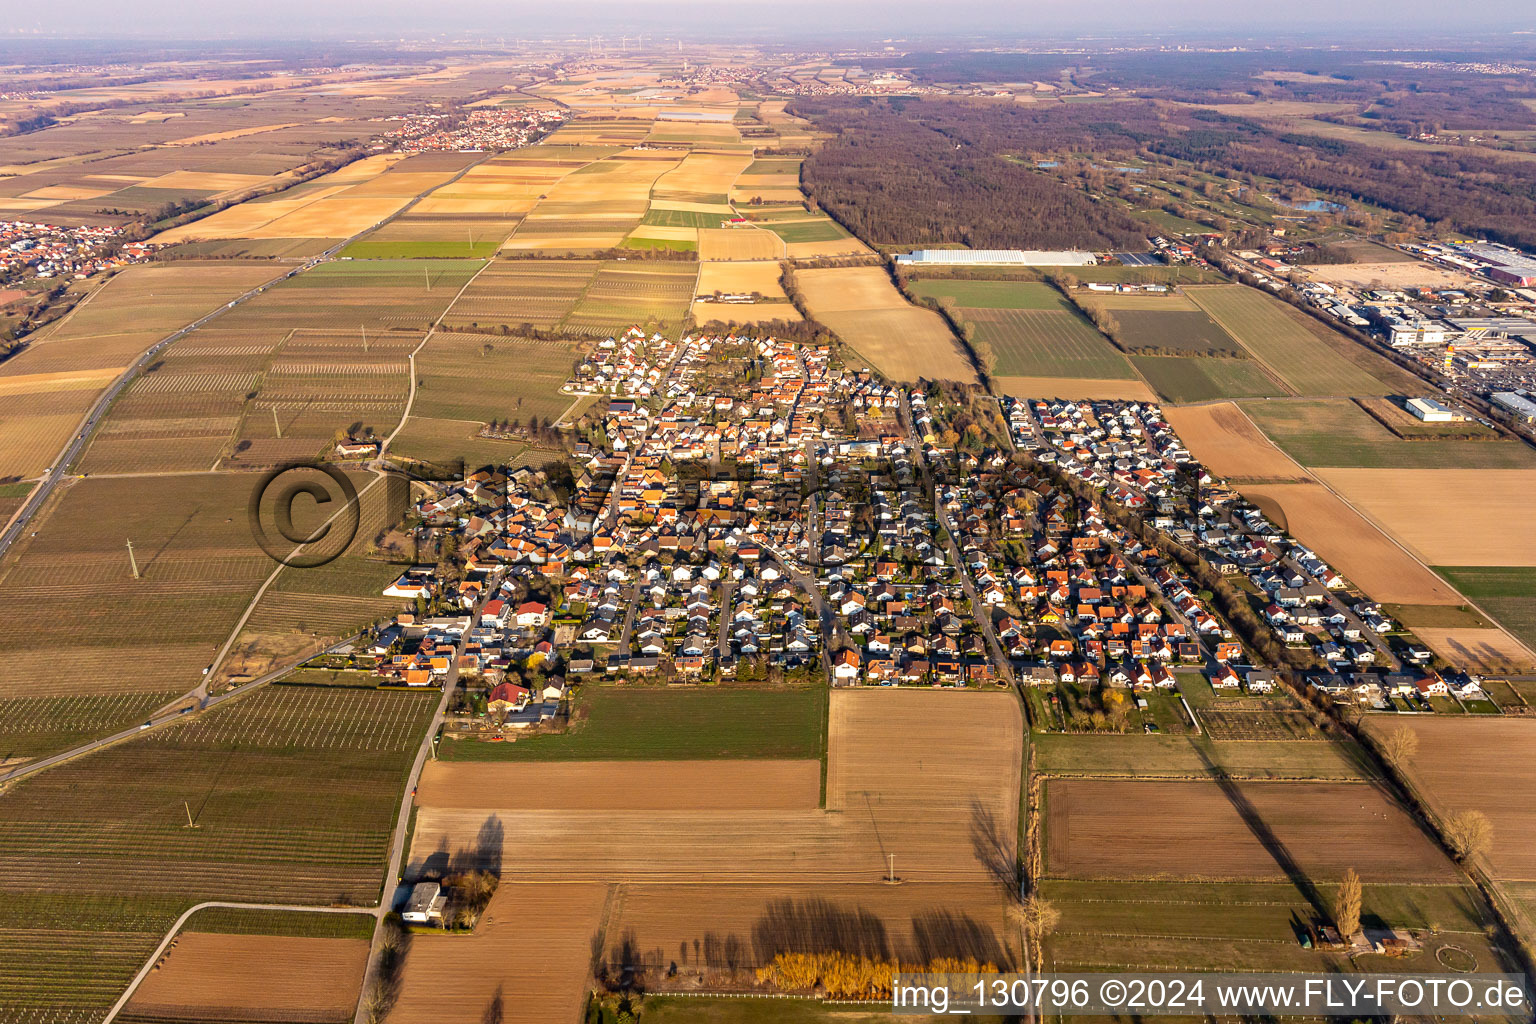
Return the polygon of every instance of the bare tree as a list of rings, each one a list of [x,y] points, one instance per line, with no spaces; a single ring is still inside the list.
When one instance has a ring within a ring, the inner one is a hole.
[[[1334,922],[1341,936],[1346,940],[1360,930],[1360,923],[1362,904],[1362,886],[1359,876],[1353,868],[1348,868],[1334,897]]]
[[[1483,812],[1476,810],[1467,810],[1452,815],[1447,821],[1444,829],[1445,837],[1459,860],[1466,861],[1488,854],[1492,846],[1493,830],[1491,822]]]
[[[1400,769],[1417,754],[1419,747],[1419,737],[1416,731],[1407,726],[1402,726],[1385,736],[1381,743],[1382,755],[1394,769]]]

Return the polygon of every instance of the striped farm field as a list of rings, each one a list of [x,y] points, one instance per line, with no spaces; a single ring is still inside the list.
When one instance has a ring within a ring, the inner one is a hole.
[[[1284,395],[1284,390],[1256,360],[1184,356],[1135,356],[1131,360],[1137,370],[1164,399],[1173,402],[1190,402],[1229,398],[1244,398]]]
[[[1298,395],[1381,395],[1401,392],[1405,375],[1390,364],[1323,326],[1305,314],[1260,291],[1239,285],[1189,287],[1185,294]],[[1416,385],[1416,378],[1406,378]]]
[[[140,692],[56,697],[18,697],[0,700],[0,764],[19,758],[28,758],[67,749],[74,743],[95,735],[106,735],[143,720],[148,714],[175,699],[179,694],[175,692]]]
[[[64,696],[81,693],[186,691],[193,686],[274,564],[252,538],[246,510],[258,478],[242,474],[197,473],[163,477],[93,477],[71,483],[55,506],[35,523],[36,534],[16,546],[0,581],[0,654],[9,668],[0,684],[0,696]],[[135,580],[125,542],[131,540],[140,577]]]
[[[658,327],[674,326],[682,320],[693,297],[698,270],[696,263],[650,263],[606,262],[565,323],[565,331],[575,334],[602,335],[615,333],[632,324],[653,324]]]
[[[5,1020],[72,1019],[23,1016],[47,1009],[73,1008],[97,1021],[181,910],[203,900],[373,905],[380,894],[390,835],[409,765],[438,698],[431,694],[274,685],[236,702],[42,772],[0,795],[0,977]],[[6,972],[21,963],[25,985],[10,985]]]
[[[516,329],[525,324],[540,330],[552,330],[567,316],[590,284],[601,265],[595,261],[558,260],[554,261],[500,260],[492,263],[465,291],[445,317],[444,324],[449,327],[505,327]]]
[[[997,357],[995,372],[1002,376],[1034,376],[1112,379],[1132,379],[1134,375],[1126,359],[1080,315],[1070,311],[1045,311],[1030,309],[979,309],[966,307],[959,310],[963,322],[974,322],[976,338],[991,346]]]
[[[571,397],[559,392],[582,353],[574,347],[560,342],[540,342],[529,339],[489,337],[477,334],[439,333],[434,335],[416,359],[419,386],[412,414],[438,418],[481,421],[517,419],[524,424],[536,416],[542,423],[559,416],[571,403]]]

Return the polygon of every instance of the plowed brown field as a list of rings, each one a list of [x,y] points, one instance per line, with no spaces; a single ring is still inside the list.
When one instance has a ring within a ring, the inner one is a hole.
[[[186,932],[178,937],[162,966],[147,976],[127,1006],[130,1013],[204,1020],[263,1018],[350,1021],[357,1000],[370,945],[364,940]]]
[[[1214,782],[1147,782],[1095,780],[1053,780],[1047,784],[1047,870],[1054,875],[1099,878],[1268,879],[1300,874],[1314,880],[1336,878],[1353,866],[1367,882],[1449,882],[1457,876],[1452,863],[1406,814],[1369,784],[1313,783],[1234,783],[1226,788]]]
[[[1229,480],[1251,479],[1304,481],[1309,478],[1307,472],[1287,456],[1268,439],[1239,407],[1231,402],[1211,405],[1163,408],[1165,415],[1190,452],[1215,474]]]

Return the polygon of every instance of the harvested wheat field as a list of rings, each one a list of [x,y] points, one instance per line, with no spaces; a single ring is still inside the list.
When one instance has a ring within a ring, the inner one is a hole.
[[[1278,524],[1310,548],[1372,598],[1383,603],[1417,604],[1462,604],[1466,600],[1451,587],[1325,487],[1314,484],[1282,484],[1240,485],[1240,492],[1271,515],[1278,514]]]
[[[1531,650],[1502,628],[1442,628],[1414,626],[1412,632],[1439,655],[1457,667],[1474,672],[1495,673],[1508,671],[1511,666],[1527,671],[1536,663]]]
[[[1367,716],[1367,729],[1376,736],[1407,727],[1419,737],[1418,751],[1406,762],[1416,788],[1441,818],[1466,810],[1481,810],[1493,825],[1492,854],[1488,861],[1495,875],[1504,879],[1536,880],[1536,763],[1529,755],[1536,743],[1536,717],[1418,716],[1407,726],[1383,716]]]
[[[1457,873],[1448,858],[1409,816],[1368,783],[1292,783],[1140,782],[1056,779],[1046,783],[1046,868],[1051,875],[1088,878],[1281,879],[1298,872],[1312,879],[1336,878],[1353,866],[1366,881],[1437,882],[1454,880]]]
[[[748,262],[701,262],[695,298],[690,312],[700,324],[715,319],[742,323],[778,320],[798,321],[803,318],[790,302],[780,282],[780,265],[773,261]],[[716,302],[707,297],[718,291],[724,295],[757,293],[761,299],[751,304]]]
[[[775,260],[785,253],[785,245],[779,237],[770,232],[752,228],[716,228],[698,229],[699,255],[700,261],[753,260]]]
[[[147,976],[125,1009],[131,1014],[210,1020],[289,1019],[350,1021],[358,996],[369,951],[367,940],[186,932],[178,937],[162,965]]]
[[[1228,401],[1212,405],[1164,408],[1164,414],[1190,452],[1215,474],[1229,480],[1253,479],[1306,481],[1309,477],[1305,470],[1276,447],[1238,406]]]
[[[485,792],[499,793],[498,804],[507,809],[557,809],[605,811],[778,810],[816,809],[820,798],[820,762],[813,760],[740,760],[713,761],[485,762],[428,762],[417,792],[418,803],[444,808],[485,806]]]
[[[700,967],[759,966],[782,952],[840,951],[921,964],[940,956],[971,957],[1002,966],[1010,961],[1003,924],[1005,890],[991,882],[886,884],[869,882],[832,886],[791,884],[621,885],[616,888],[605,934],[605,952],[611,964],[619,962],[619,950],[628,950],[630,962],[653,967]]]
[[[506,1024],[546,1024],[578,1021],[585,999],[594,939],[598,936],[609,891],[608,885],[523,885],[504,880],[472,935],[415,935],[406,958],[399,996],[389,1016],[390,1024],[437,1024],[442,1021],[497,1021]],[[551,848],[544,856],[557,859],[559,851]]]
[[[1536,470],[1506,469],[1324,469],[1316,474],[1371,520],[1410,547],[1429,564],[1465,566],[1536,566],[1536,520],[1531,511],[1536,489]]]
[[[994,389],[1003,394],[1019,398],[1100,399],[1156,402],[1158,398],[1143,381],[1135,379],[1101,379],[1091,378],[1006,376],[993,378]]]
[[[434,859],[486,848],[485,835],[500,837],[481,861],[519,865],[520,878],[551,881],[750,882],[877,881],[888,869],[887,856],[895,854],[903,879],[977,882],[990,879],[1013,862],[1022,740],[1021,712],[1013,695],[878,690],[833,692],[831,700],[825,810],[753,810],[757,797],[742,800],[742,810],[656,810],[639,820],[627,812],[505,807],[497,793],[475,808],[456,796],[451,807],[420,800],[410,862],[418,874]],[[627,763],[610,762],[607,770],[622,779]]]
[[[897,380],[948,379],[971,382],[977,377],[961,345],[938,314],[912,305],[898,292],[883,267],[852,267],[797,271],[796,280],[810,314],[837,333],[839,337],[888,376]]]

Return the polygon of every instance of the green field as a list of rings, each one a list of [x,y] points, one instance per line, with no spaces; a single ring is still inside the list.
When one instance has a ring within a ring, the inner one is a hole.
[[[719,228],[724,220],[730,219],[735,215],[728,210],[708,213],[688,210],[662,209],[651,207],[642,219],[642,225],[677,227]]]
[[[357,260],[388,259],[485,259],[494,256],[503,240],[502,233],[472,241],[467,236],[458,240],[382,239],[365,239],[352,243],[338,255]]]
[[[1389,363],[1331,331],[1307,315],[1258,290],[1238,285],[1190,289],[1188,295],[1298,394],[1325,396],[1380,395],[1399,392],[1404,374]]]
[[[1117,338],[1127,347],[1133,349],[1159,349],[1168,352],[1185,352],[1202,355],[1218,352],[1238,357],[1244,354],[1240,345],[1206,314],[1201,311],[1141,309],[1110,309],[1121,328]]]
[[[370,913],[312,913],[214,907],[201,910],[191,916],[183,927],[184,931],[224,934],[276,935],[318,938],[352,938],[371,939],[376,919]]]
[[[811,220],[770,221],[763,226],[775,233],[787,243],[831,241],[848,237],[847,233],[834,222],[826,218]]]
[[[1248,359],[1226,359],[1202,357],[1152,356],[1135,356],[1130,360],[1156,391],[1166,399],[1175,402],[1192,402],[1223,398],[1263,397],[1283,394],[1283,389],[1273,381],[1256,361]]]
[[[573,402],[573,396],[560,394],[559,389],[569,377],[581,354],[568,344],[472,334],[438,333],[433,336],[416,357],[418,388],[412,414],[430,418],[481,421],[516,419],[525,424],[536,415],[542,423],[559,416]]]
[[[287,238],[239,239],[186,242],[169,247],[164,254],[176,258],[226,258],[235,257],[258,258],[300,258],[316,255],[341,242],[341,239]]]
[[[998,358],[992,372],[1001,376],[1031,376],[1132,379],[1134,375],[1124,356],[1088,322],[1075,312],[1046,312],[1030,310],[983,310],[966,308],[959,311],[963,323],[975,323],[975,338],[990,345]]]
[[[1536,455],[1523,441],[1502,439],[1480,440],[1435,439],[1408,440],[1398,437],[1351,400],[1326,400],[1246,403],[1243,408],[1274,443],[1304,467],[1415,468],[1536,468]]]
[[[642,760],[649,759],[820,758],[824,749],[827,691],[821,687],[775,690],[718,689],[664,690],[587,684],[576,699],[573,724],[567,734],[534,736],[508,743],[445,740],[440,744],[439,755],[446,760]]]
[[[1209,761],[1235,778],[1345,780],[1367,777],[1371,774],[1365,754],[1354,744],[1320,738],[1301,740],[1215,740],[1196,736],[1035,733],[1034,738],[1039,772],[1066,776],[1144,778],[1185,778],[1207,774]]]
[[[954,279],[920,279],[910,282],[909,290],[918,297],[932,298],[961,307],[1069,312],[1073,309],[1053,286],[1033,281],[985,281]]]
[[[98,1019],[182,909],[206,899],[373,906],[379,897],[391,834],[409,766],[435,707],[436,695],[276,686],[41,773],[0,794],[0,864],[8,891],[0,913],[0,1002],[9,1020]],[[335,928],[342,924],[304,921],[292,927]]]
[[[1529,646],[1536,647],[1536,567],[1437,567],[1436,572],[1497,619],[1499,623]]]

